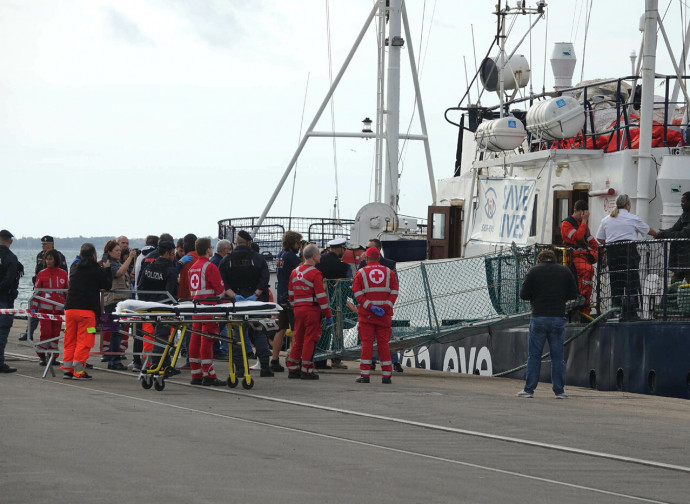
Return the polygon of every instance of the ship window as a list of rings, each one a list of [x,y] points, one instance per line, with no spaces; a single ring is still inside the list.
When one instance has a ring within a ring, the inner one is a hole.
[[[537,220],[538,198],[538,194],[535,194],[534,199],[532,218],[529,236],[531,237],[535,237],[537,233]]]
[[[434,213],[432,217],[432,239],[445,239],[445,233],[446,215],[443,213]]]
[[[566,198],[562,199],[557,199],[557,222],[561,222],[567,218],[570,214],[569,209],[569,199]]]

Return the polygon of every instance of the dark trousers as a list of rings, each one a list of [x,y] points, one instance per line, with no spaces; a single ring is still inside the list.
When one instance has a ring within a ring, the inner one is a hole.
[[[635,314],[640,305],[641,284],[639,274],[639,268],[640,258],[635,243],[630,244],[612,245],[607,248],[607,256],[611,290],[612,306],[621,307],[622,314]]]

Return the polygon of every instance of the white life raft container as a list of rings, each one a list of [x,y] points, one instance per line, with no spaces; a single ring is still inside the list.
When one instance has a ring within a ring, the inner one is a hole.
[[[482,122],[478,127],[475,133],[475,139],[480,149],[494,151],[492,152],[512,150],[520,146],[523,142],[526,136],[526,131],[521,121],[512,116],[507,116],[502,118]]]
[[[570,96],[562,96],[538,103],[529,110],[526,117],[527,129],[532,135],[542,139],[551,141],[572,138],[584,127],[585,117],[583,108],[576,99]]]

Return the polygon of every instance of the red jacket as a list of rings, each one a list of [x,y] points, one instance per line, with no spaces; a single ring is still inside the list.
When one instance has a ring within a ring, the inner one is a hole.
[[[41,270],[37,275],[34,289],[34,293],[38,296],[57,302],[64,306],[66,298],[66,292],[41,292],[40,288],[51,289],[68,289],[68,273],[57,266]],[[36,308],[43,312],[58,313],[62,313],[63,310],[50,303],[42,302],[35,300],[32,303],[32,308]]]
[[[209,258],[203,257],[199,257],[193,264],[189,270],[188,274],[191,297],[196,300],[201,300],[209,297],[220,296],[226,291],[224,284],[217,266],[210,262]]]
[[[396,276],[390,269],[376,262],[371,263],[357,271],[353,280],[352,289],[358,304],[358,313],[360,322],[377,325],[392,326],[393,306],[398,296],[398,281]],[[375,316],[370,310],[371,306],[378,306],[384,309],[385,314],[381,317]]]
[[[302,264],[293,270],[290,276],[290,280],[288,286],[288,292],[289,300],[293,308],[318,305],[325,317],[328,318],[332,316],[324,286],[321,272],[312,265]]]
[[[195,251],[188,253],[193,257],[192,261],[184,264],[183,265],[180,271],[179,279],[178,292],[178,298],[183,299],[187,299],[191,298],[191,294],[190,290],[188,273],[191,267],[199,257]]]
[[[585,221],[578,222],[573,217],[569,217],[561,222],[561,235],[565,244],[575,249],[575,253],[585,251],[592,254],[595,262],[597,261],[598,242],[591,234]]]

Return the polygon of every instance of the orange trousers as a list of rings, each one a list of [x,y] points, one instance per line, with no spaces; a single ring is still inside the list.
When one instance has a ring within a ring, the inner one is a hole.
[[[77,375],[83,373],[85,369],[87,360],[95,341],[96,323],[94,311],[86,310],[71,309],[65,311],[65,319],[66,326],[63,347],[63,363],[61,368],[67,372],[72,372]]]

